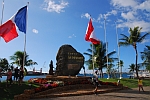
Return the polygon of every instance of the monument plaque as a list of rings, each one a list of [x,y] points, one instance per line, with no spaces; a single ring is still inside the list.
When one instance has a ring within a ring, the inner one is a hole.
[[[59,48],[56,58],[57,61],[56,66],[56,70],[55,74],[61,76],[73,76],[77,75],[83,66],[84,64],[84,56],[80,53],[75,50],[71,45],[63,45]]]

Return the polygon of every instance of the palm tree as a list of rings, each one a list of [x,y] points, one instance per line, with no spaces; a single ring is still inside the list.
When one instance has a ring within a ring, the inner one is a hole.
[[[130,72],[134,72],[135,70],[135,64],[133,64],[129,65],[129,69],[128,67],[129,71]]]
[[[14,54],[14,55],[10,56],[10,60],[13,60],[12,64],[15,64],[19,66],[23,66],[23,63],[24,63],[24,66],[31,66],[31,65],[36,65],[38,63],[33,61],[33,60],[29,59],[29,55],[25,53],[25,57],[24,57],[24,52],[21,51],[16,51]],[[24,62],[23,59],[24,59]],[[25,58],[25,59],[24,58]],[[29,59],[29,60],[28,59]]]
[[[143,65],[146,66],[147,71],[148,70],[150,70],[149,65],[150,67],[150,46],[146,46],[146,49],[145,47],[143,52],[141,52],[141,58],[143,61]]]
[[[89,67],[87,68],[92,69],[93,68],[92,65],[92,51],[93,53],[93,57],[96,58],[94,62],[95,67],[94,65],[94,67],[99,69],[101,73],[101,77],[103,77],[103,68],[107,68],[107,55],[108,57],[108,67],[110,64],[109,63],[113,64],[111,63],[115,61],[113,60],[117,60],[117,58],[113,58],[112,55],[116,53],[116,51],[111,52],[106,55],[106,44],[101,41],[102,42],[98,45],[93,45],[93,49],[88,49],[87,51],[90,53],[85,52],[84,54],[89,56],[89,59],[86,61],[85,62]],[[92,48],[92,44],[90,45],[91,47]]]
[[[124,64],[123,60],[121,60],[118,62],[117,63],[118,69],[117,67],[119,73],[119,66],[120,68],[120,79],[122,76],[122,68],[124,65]]]
[[[96,51],[97,51],[95,56],[96,58],[96,62],[101,73],[102,73],[102,77],[103,77],[103,73],[102,69],[104,68],[108,68],[106,69],[109,70],[109,66],[113,66],[115,65],[111,64],[119,58],[115,58],[111,57],[117,52],[115,51],[113,51],[107,54],[106,53],[106,43],[103,43],[101,40],[101,44],[96,46]],[[107,56],[108,58],[108,63],[107,62]],[[107,63],[108,65],[107,67]],[[109,73],[108,74],[109,76]]]
[[[132,45],[135,50],[136,54],[136,60],[135,64],[136,68],[134,69],[136,69],[136,73],[137,77],[139,77],[138,74],[138,70],[137,66],[138,68],[137,62],[138,58],[137,43],[141,43],[149,34],[150,33],[147,33],[142,36],[141,33],[142,28],[140,28],[137,26],[138,27],[134,27],[134,29],[130,28],[129,31],[130,35],[128,36],[124,35],[126,34],[121,34],[122,38],[119,40],[122,40],[122,42],[119,42],[119,46],[127,46]]]
[[[82,54],[89,56],[89,59],[86,61],[85,62],[86,65],[88,65],[88,69],[91,69],[89,70],[93,69],[93,60],[92,62],[93,57],[92,59],[93,55],[97,54],[96,53],[96,45],[93,44],[93,48],[92,49],[92,44],[90,44],[90,49],[87,49],[87,52],[85,52]],[[95,64],[94,69],[98,67],[94,61],[94,66]]]

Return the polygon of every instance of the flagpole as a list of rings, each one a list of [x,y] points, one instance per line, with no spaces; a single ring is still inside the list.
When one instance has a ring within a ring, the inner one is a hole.
[[[3,0],[2,5],[2,16],[0,25],[2,25],[3,21],[3,17],[4,7],[4,0]],[[0,39],[1,41],[1,36]]]
[[[2,5],[2,13],[1,24],[1,26],[3,21],[3,17],[4,7],[4,0],[3,0]]]
[[[117,42],[118,54],[117,52],[118,60],[118,71],[119,73],[120,63],[120,52],[119,47],[118,36],[117,23],[115,21],[116,29],[116,36]],[[121,69],[120,71],[120,78],[121,76]]]
[[[107,71],[108,69],[108,46],[106,36],[106,19],[104,15],[104,29],[105,37],[106,49],[106,53],[107,65]],[[108,74],[108,78],[106,79],[109,79],[109,71]]]
[[[26,34],[25,32],[24,43],[24,52],[23,65],[23,70],[24,68],[25,63],[26,51]],[[27,2],[27,11],[28,13],[28,8],[29,2]],[[26,23],[26,31],[27,29],[27,21]],[[27,20],[27,13],[26,15],[26,22]]]
[[[93,76],[94,74],[94,51],[93,53],[94,47],[92,42],[92,58],[93,70]]]

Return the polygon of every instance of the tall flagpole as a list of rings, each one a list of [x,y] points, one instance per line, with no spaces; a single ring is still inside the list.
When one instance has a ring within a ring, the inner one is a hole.
[[[1,24],[1,26],[3,22],[3,18],[4,6],[4,0],[3,0],[2,5],[2,13]]]
[[[120,64],[120,54],[119,43],[118,38],[119,40],[118,35],[118,30],[117,23],[115,21],[116,27],[116,32],[117,42],[118,54],[117,53],[118,59],[118,72],[120,67],[120,80],[122,77],[122,70]]]
[[[94,50],[93,52],[94,48],[93,43],[92,44],[92,60],[93,72],[93,76],[94,74]],[[90,16],[91,21],[92,19],[90,14]]]
[[[0,25],[2,25],[3,21],[3,17],[4,9],[4,0],[3,0],[2,5],[2,16]],[[1,41],[1,36],[0,39]]]
[[[25,63],[26,51],[26,33],[25,33],[24,46],[24,52],[23,65],[23,70],[24,68]],[[27,14],[26,15],[26,31],[27,29]],[[28,8],[29,2],[27,2],[27,12],[28,14]]]
[[[94,48],[93,43],[92,44],[92,58],[93,70],[93,76],[94,74],[94,55],[93,57],[94,54],[94,50],[93,52]]]
[[[107,65],[107,71],[108,69],[108,45],[106,35],[106,19],[104,15],[104,29],[105,37],[106,49],[106,53]],[[108,78],[107,79],[111,78],[109,76],[109,71],[108,74]]]

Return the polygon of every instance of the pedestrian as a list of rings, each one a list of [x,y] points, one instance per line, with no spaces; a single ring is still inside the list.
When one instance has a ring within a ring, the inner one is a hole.
[[[2,73],[2,69],[0,69],[0,85],[1,83]]]
[[[143,82],[141,78],[142,77],[139,77],[138,81],[139,93],[141,88],[142,89],[144,93],[143,85]]]
[[[98,71],[96,70],[94,75],[93,76],[94,85],[95,85],[94,93],[97,95],[98,85],[99,85],[98,78],[98,74],[97,76]]]
[[[11,69],[8,69],[8,72],[6,73],[7,77],[6,83],[6,87],[8,87],[8,83],[9,81],[9,86],[11,86],[12,82],[12,73]]]
[[[14,81],[16,81],[17,83],[19,75],[19,70],[17,66],[14,71]]]
[[[23,80],[24,76],[24,71],[22,66],[20,67],[19,76],[19,84],[17,85],[22,85]]]

